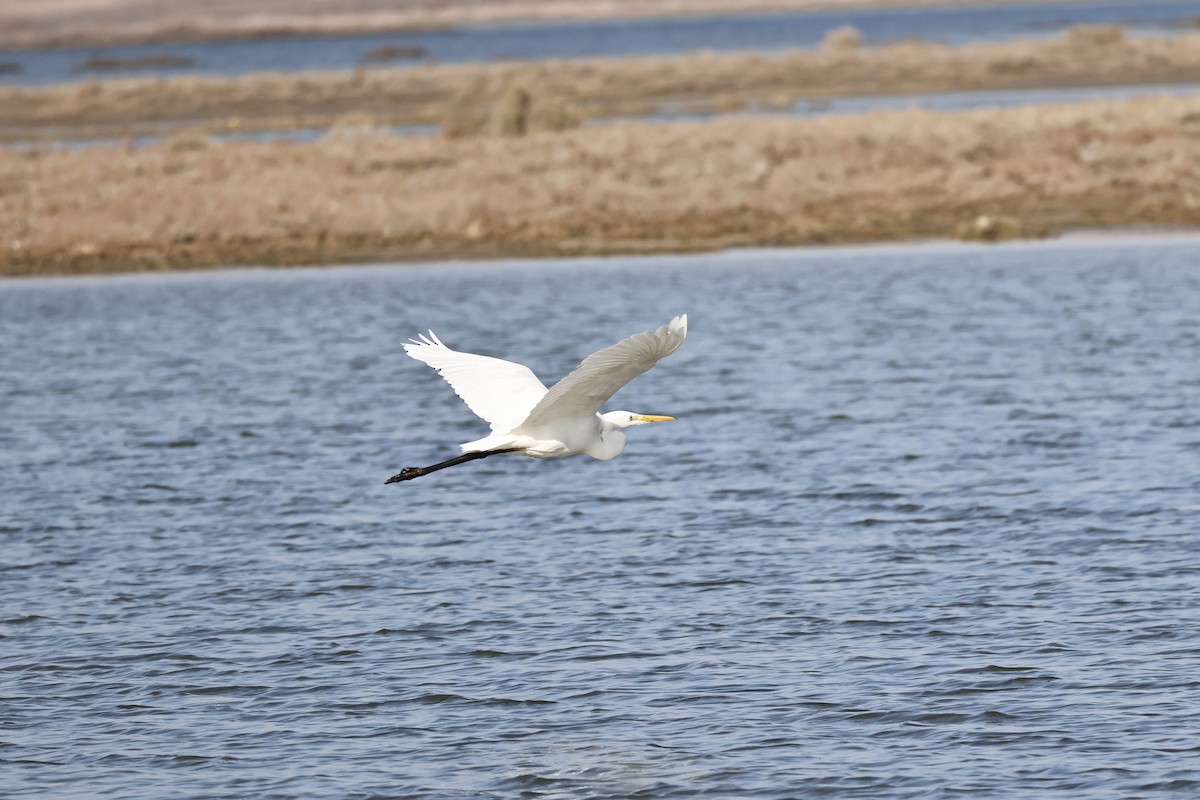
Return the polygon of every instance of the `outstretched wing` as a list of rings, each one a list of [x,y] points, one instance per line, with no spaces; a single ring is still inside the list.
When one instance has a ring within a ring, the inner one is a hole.
[[[677,350],[684,341],[687,331],[687,316],[682,314],[656,330],[636,334],[612,346],[588,356],[577,368],[552,387],[540,400],[520,425],[523,430],[562,419],[585,418],[595,414],[617,391],[634,378],[652,368],[658,361]]]
[[[443,344],[431,330],[427,336],[423,335],[403,345],[408,355],[433,367],[451,386],[472,412],[489,423],[494,432],[506,433],[519,425],[546,393],[546,387],[527,366],[496,358],[452,350]]]

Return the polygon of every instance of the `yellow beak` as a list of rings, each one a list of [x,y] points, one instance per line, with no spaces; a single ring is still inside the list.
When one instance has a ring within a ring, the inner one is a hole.
[[[675,421],[675,418],[670,416],[654,415],[638,415],[639,419],[645,422]]]

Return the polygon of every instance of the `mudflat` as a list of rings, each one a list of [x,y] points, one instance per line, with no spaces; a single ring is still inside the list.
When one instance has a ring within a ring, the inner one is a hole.
[[[838,95],[1200,82],[1200,34],[1131,37],[1118,27],[1084,26],[1058,37],[951,47],[913,41],[866,49],[852,28],[832,32],[819,49],[769,55],[737,53],[525,63],[437,65],[230,78],[118,78],[44,87],[0,88],[0,131],[23,146],[0,146],[0,275],[24,275],[180,269],[239,264],[283,265],[451,257],[648,252],[941,237],[993,239],[1046,235],[1077,226],[1200,225],[1200,97],[1155,98],[965,112],[900,111],[803,119],[780,113],[738,113],[699,122],[633,121],[668,109],[702,113],[767,112]],[[222,141],[215,133],[304,127],[327,129],[315,142]],[[66,147],[59,141],[100,136],[132,137],[149,131],[161,137],[154,144]],[[437,125],[438,136],[402,136],[387,128],[400,122]]]
[[[24,275],[174,269],[233,264],[277,265],[476,255],[570,255],[948,237],[991,239],[1046,235],[1074,226],[1200,225],[1200,98],[1154,98],[952,113],[905,111],[808,119],[774,116],[668,123],[618,122],[566,131],[463,138],[405,137],[367,125],[342,125],[315,142],[220,142],[192,132],[146,147],[0,149],[0,275]]]

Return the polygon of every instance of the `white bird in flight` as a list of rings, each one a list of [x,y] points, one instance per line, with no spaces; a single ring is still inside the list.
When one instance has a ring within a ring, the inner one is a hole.
[[[491,435],[461,445],[464,454],[426,467],[407,467],[384,483],[406,481],[448,467],[497,454],[517,454],[541,459],[558,458],[585,453],[599,460],[613,459],[623,451],[627,438],[622,429],[651,422],[672,421],[674,417],[638,414],[621,410],[599,414],[601,406],[626,384],[678,349],[687,335],[687,316],[682,314],[656,330],[638,333],[589,356],[573,371],[548,390],[527,366],[491,357],[451,350],[432,331],[403,345],[408,355],[435,368],[473,412],[491,425]]]

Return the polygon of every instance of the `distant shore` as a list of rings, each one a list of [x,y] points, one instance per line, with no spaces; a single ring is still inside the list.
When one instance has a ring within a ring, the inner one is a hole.
[[[588,120],[652,116],[668,108],[693,114],[781,110],[838,96],[1143,84],[1200,83],[1200,33],[1175,36],[1129,36],[1116,26],[1080,26],[1054,38],[949,46],[913,41],[866,49],[850,27],[831,32],[818,50],[769,54],[708,52],[671,56],[492,64],[456,64],[232,77],[116,78],[42,87],[0,87],[0,140],[51,140],[169,135],[182,129],[210,134],[331,127],[336,124],[375,125],[417,124],[438,126],[444,135],[461,136],[568,129]]]
[[[726,247],[843,243],[947,237],[984,240],[1045,236],[1070,228],[1139,225],[1200,226],[1200,99],[1158,98],[952,113],[906,111],[808,119],[782,117],[726,118],[694,123],[613,123],[555,133],[451,139],[402,137],[366,126],[341,128],[311,144],[216,141],[189,133],[146,148],[98,147],[77,150],[0,148],[0,274],[10,276],[183,269],[227,265],[288,265],[484,256],[552,256],[706,250]]]
[[[401,4],[391,0],[311,0],[298,10],[293,0],[263,0],[250,4],[235,0],[202,0],[198,2],[166,4],[150,0],[7,0],[0,7],[0,49],[75,47],[330,35],[364,34],[517,23],[645,17],[696,16],[867,8],[977,6],[998,4],[998,0],[413,0]],[[1000,5],[1039,5],[1063,0],[999,0]],[[1082,6],[1088,0],[1073,0]]]
[[[504,256],[554,256],[708,250],[728,247],[868,242],[946,237],[986,241],[1041,236],[1084,226],[1200,226],[1200,98],[1187,96],[958,112],[900,111],[799,119],[787,110],[839,96],[1112,85],[1200,83],[1200,34],[1129,36],[1116,26],[1080,26],[1057,37],[950,47],[913,40],[867,49],[854,29],[833,30],[818,49],[775,54],[733,53],[500,64],[453,64],[227,78],[123,78],[0,90],[0,135],[23,146],[0,146],[0,276]],[[320,129],[315,141],[225,141],[213,134]],[[435,125],[440,136],[402,136],[388,129],[395,124]],[[117,145],[65,147],[60,142],[100,137],[125,139]],[[713,118],[695,122],[635,121],[679,112]],[[133,137],[149,133],[159,138],[148,146],[134,146]]]

